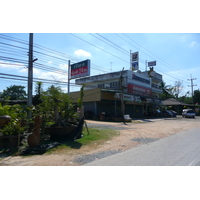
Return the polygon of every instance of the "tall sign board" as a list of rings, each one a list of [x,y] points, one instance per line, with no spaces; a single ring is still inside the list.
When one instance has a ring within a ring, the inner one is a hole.
[[[156,66],[156,61],[150,61],[152,62],[148,62],[148,67],[152,66]]]
[[[133,52],[135,53],[131,53],[131,69],[132,71],[140,69],[139,68],[139,52]]]
[[[90,74],[90,60],[88,59],[83,61],[82,61],[71,65],[70,79],[78,78],[86,76],[89,76]]]

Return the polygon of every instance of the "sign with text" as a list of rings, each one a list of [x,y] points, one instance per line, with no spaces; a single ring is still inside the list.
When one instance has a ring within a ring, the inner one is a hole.
[[[152,66],[156,66],[156,61],[150,61],[152,62],[148,62],[148,67]]]
[[[132,71],[140,69],[139,68],[139,52],[133,52],[135,53],[131,53],[131,69]]]
[[[132,84],[128,84],[128,93],[130,94],[134,94],[144,96],[151,96],[152,94],[152,90],[148,88],[140,87],[142,86],[137,86]]]
[[[135,96],[126,94],[123,94],[123,97],[124,101],[139,102],[141,102],[141,98],[139,96]],[[115,93],[114,98],[121,99],[121,93]]]
[[[83,61],[70,65],[71,67],[71,74],[70,72],[71,79],[78,78],[86,76],[89,76],[90,74],[90,61],[89,59],[84,61]]]

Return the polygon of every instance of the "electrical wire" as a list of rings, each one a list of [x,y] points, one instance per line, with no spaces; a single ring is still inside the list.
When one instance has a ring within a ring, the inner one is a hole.
[[[83,39],[79,37],[74,34],[70,33],[70,34],[79,39],[95,47],[96,48],[97,48],[115,57],[127,63],[130,63],[126,61],[127,60],[122,59],[119,57],[101,48]]]
[[[38,56],[40,62],[36,62],[34,63],[34,67],[46,71],[59,72],[61,75],[63,71],[66,75],[67,71],[63,70],[62,71],[58,68],[54,68],[46,65],[44,63],[49,59],[47,58],[52,58],[53,62],[58,63],[60,62],[58,61],[68,62],[68,59],[70,56],[54,50],[44,47],[40,45],[34,44],[34,48],[42,50],[43,52],[36,50],[34,50],[34,56]],[[124,54],[126,51],[128,56],[128,52],[125,49],[121,48],[121,47],[105,37],[97,33],[96,33],[99,37],[95,37],[105,43],[120,51],[121,53],[123,50]],[[2,34],[0,34],[0,38],[4,38],[3,37],[7,39],[8,40],[18,42],[22,44],[28,45],[28,42],[23,41],[18,39],[14,39],[13,37],[9,36],[5,36],[5,35],[2,37]],[[18,48],[24,51],[24,56],[27,52],[29,48],[19,47],[15,45],[8,45],[4,42],[1,42],[1,44],[10,48]],[[117,58],[119,58],[119,57],[108,52],[85,40],[71,33],[70,34],[72,35],[79,39],[80,39],[89,44]],[[167,74],[167,72],[161,69],[156,70],[163,73],[163,76],[167,76],[171,77],[177,81],[177,77]],[[136,42],[131,38],[125,34],[122,34],[132,41],[136,43],[153,55],[156,56],[156,55],[147,49],[143,46]],[[7,60],[5,61],[13,62],[20,61],[24,63],[25,61],[21,59],[17,59],[6,57],[8,58],[3,58]],[[94,70],[99,71],[104,71],[102,72],[106,71],[101,69],[103,68],[94,64],[90,67]],[[115,35],[128,43],[133,46],[133,44],[126,40],[122,37],[117,34],[115,34]],[[140,58],[140,62],[144,64],[146,64],[144,60]],[[167,66],[168,63],[163,60],[166,64],[163,65]],[[126,61],[120,58],[120,60],[122,60],[126,62],[126,63],[130,63]],[[51,55],[47,53],[52,53],[55,55]],[[5,47],[2,51],[6,51]],[[149,56],[150,55],[144,52],[142,53],[144,53]],[[76,58],[72,58],[76,60],[78,59]],[[91,34],[89,34],[93,36],[95,35]],[[98,38],[100,37],[104,39],[102,39]],[[96,69],[95,65],[96,66],[98,67]],[[109,41],[107,42],[104,41]],[[27,65],[27,60],[26,63]]]

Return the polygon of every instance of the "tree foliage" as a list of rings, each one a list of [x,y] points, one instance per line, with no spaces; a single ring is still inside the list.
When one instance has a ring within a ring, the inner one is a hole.
[[[36,82],[35,91],[36,95],[34,96],[33,97],[32,102],[34,106],[35,106],[41,103],[43,101],[40,100],[41,94],[43,91],[43,83],[41,82]]]
[[[70,120],[73,120],[74,119],[75,111],[74,112],[72,101],[68,94],[67,94],[63,92],[62,91],[60,87],[52,85],[47,90],[42,92],[41,95],[40,100],[41,98],[42,103],[38,106],[43,115],[44,118],[48,118],[47,121],[49,120],[54,121],[55,124],[59,124],[63,122],[64,120],[67,124]]]
[[[194,104],[198,103],[200,106],[200,90],[195,90],[194,93],[194,98],[193,96],[194,102]]]
[[[23,100],[27,98],[27,95],[25,90],[25,86],[17,85],[12,85],[8,87],[4,90],[3,91],[1,95],[1,98],[6,99],[10,98],[8,99],[12,100]]]
[[[161,82],[161,88],[163,92],[160,96],[161,99],[164,100],[169,98],[173,98],[172,91],[172,87],[170,85],[166,85],[166,83],[165,82]]]

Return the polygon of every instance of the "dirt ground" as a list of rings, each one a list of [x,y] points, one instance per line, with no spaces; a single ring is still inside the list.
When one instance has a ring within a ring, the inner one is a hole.
[[[87,120],[88,127],[102,127],[111,128],[119,131],[120,134],[109,141],[104,142],[103,144],[99,144],[96,142],[89,146],[83,146],[78,149],[73,149],[62,151],[58,153],[29,156],[24,157],[18,156],[14,156],[6,157],[0,160],[0,165],[3,166],[74,166],[81,165],[74,160],[83,156],[106,151],[124,151],[134,147],[140,145],[150,142],[187,130],[198,127],[200,127],[200,117],[196,117],[195,119],[186,119],[178,116],[175,118],[151,119],[143,120],[133,120],[132,123],[128,123],[125,125],[122,123],[102,122],[98,122]]]

